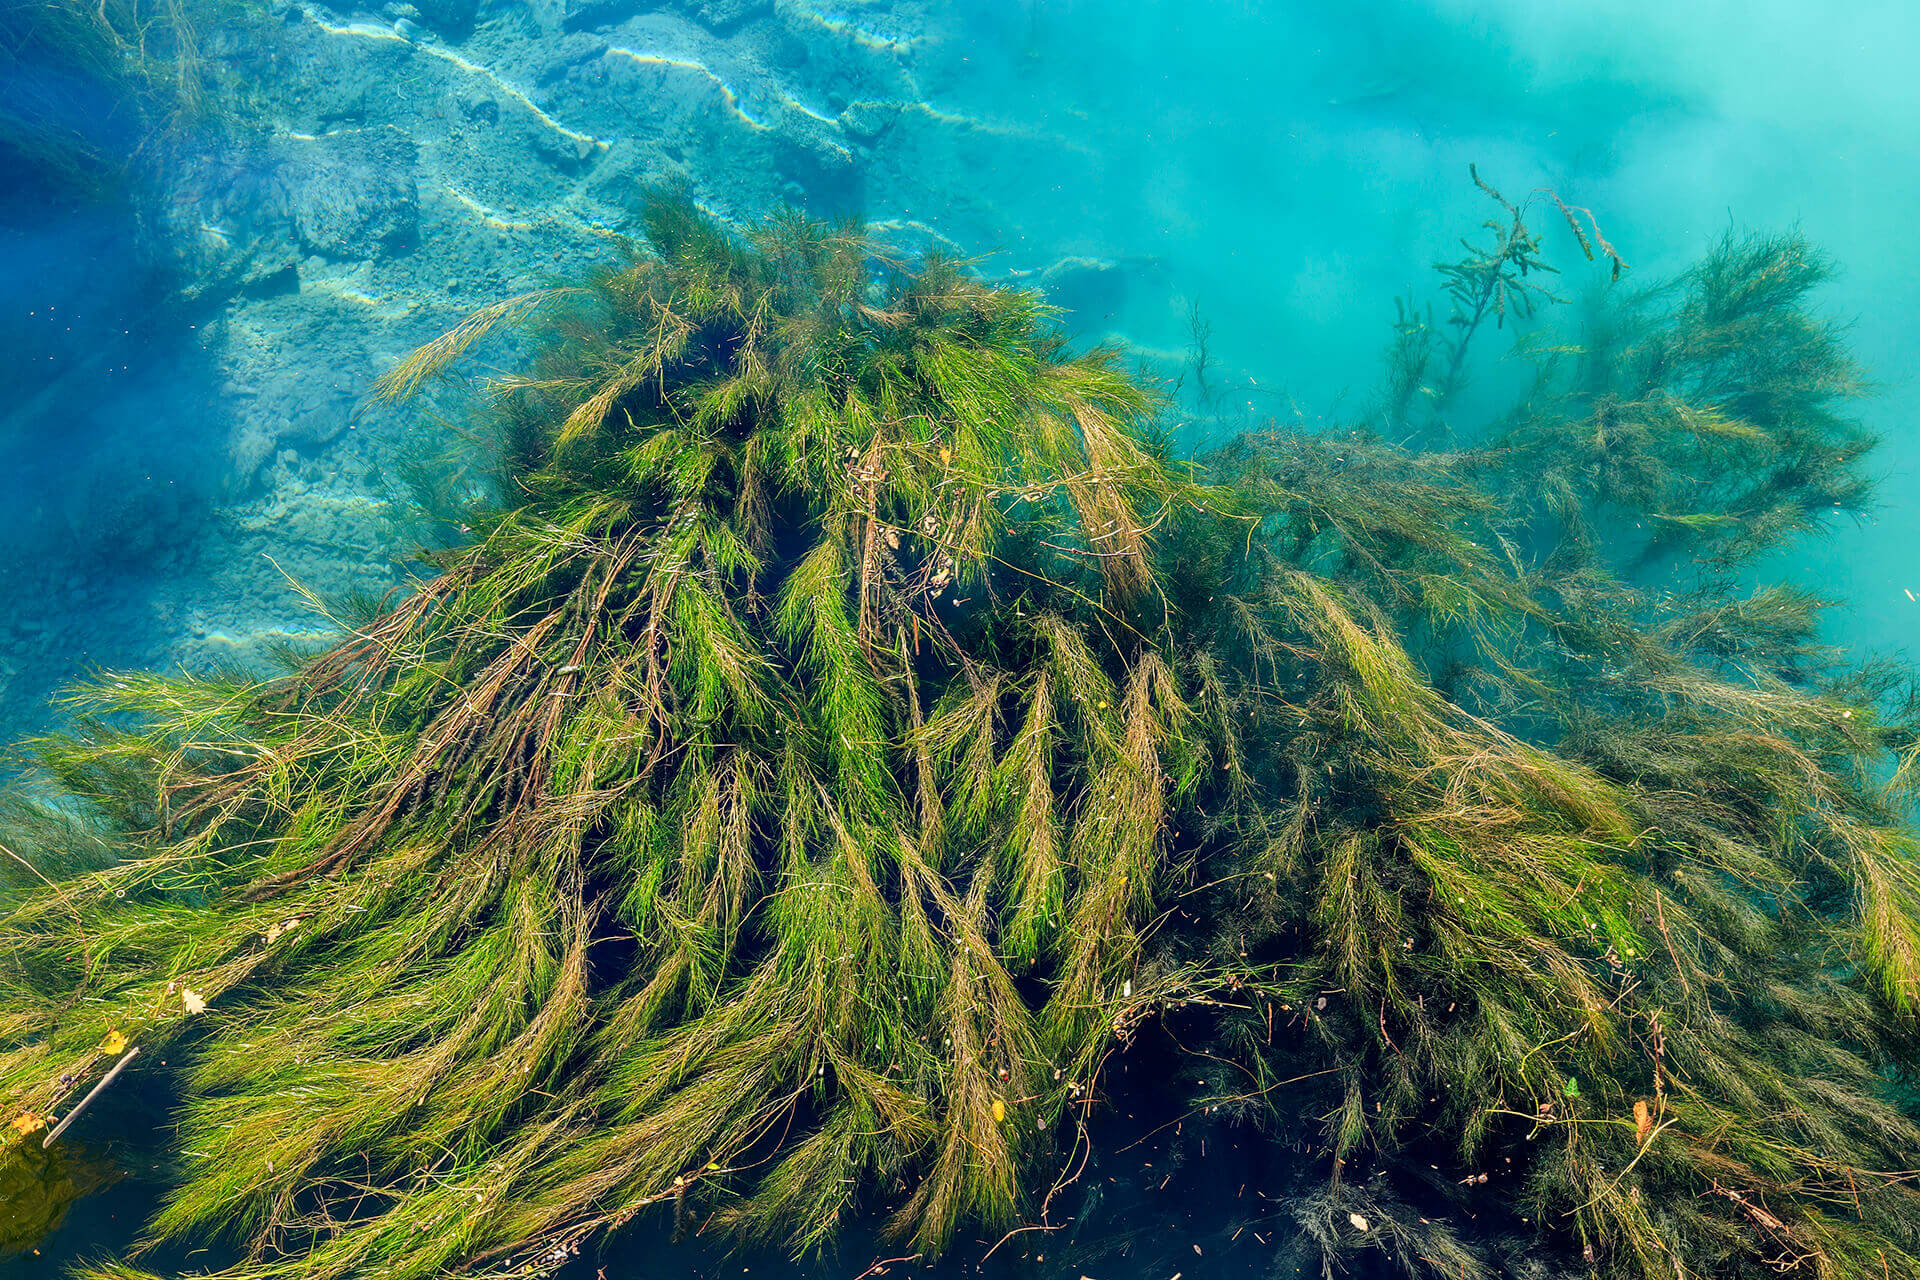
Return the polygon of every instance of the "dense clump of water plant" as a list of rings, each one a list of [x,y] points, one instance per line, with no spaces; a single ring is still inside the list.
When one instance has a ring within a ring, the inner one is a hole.
[[[1859,464],[1872,439],[1840,410],[1864,384],[1837,331],[1806,308],[1830,269],[1798,236],[1729,238],[1678,281],[1595,303],[1577,337],[1531,335],[1538,375],[1525,399],[1469,446],[1414,455],[1365,435],[1247,437],[1212,460],[1214,478],[1250,498],[1275,538],[1219,553],[1235,592],[1204,638],[1268,762],[1256,800],[1234,814],[1246,882],[1213,892],[1214,940],[1283,966],[1284,1051],[1258,1004],[1218,1028],[1216,1051],[1258,1063],[1259,1122],[1320,1129],[1332,1158],[1331,1187],[1299,1202],[1305,1241],[1398,1253],[1456,1274],[1486,1269],[1425,1219],[1437,1202],[1498,1215],[1498,1230],[1564,1241],[1583,1269],[1610,1276],[1914,1273],[1920,1202],[1910,1185],[1920,1135],[1887,1086],[1910,1062],[1920,982],[1920,875],[1904,787],[1883,785],[1915,743],[1909,674],[1891,666],[1848,668],[1816,639],[1821,602],[1809,592],[1743,581],[1735,572],[1867,497]],[[1393,389],[1427,385],[1437,344],[1411,341],[1403,309]],[[1272,1115],[1270,1082],[1323,1072]],[[1389,1229],[1341,1238],[1339,1205]]]
[[[1888,672],[1844,670],[1813,642],[1816,600],[1706,577],[1683,593],[1635,587],[1648,552],[1604,535],[1611,522],[1682,516],[1662,553],[1740,564],[1862,492],[1858,437],[1833,407],[1859,381],[1835,335],[1805,314],[1818,263],[1793,239],[1729,243],[1674,289],[1598,310],[1578,351],[1558,342],[1531,397],[1481,442],[1426,456],[1366,438],[1259,433],[1178,465],[1154,431],[1158,403],[1109,351],[1069,351],[1035,296],[986,286],[949,261],[893,262],[860,229],[781,218],[738,240],[675,198],[647,206],[647,249],[588,281],[489,307],[391,373],[383,389],[406,395],[505,323],[543,340],[536,364],[487,388],[500,436],[500,500],[402,601],[339,616],[341,643],[272,681],[114,676],[82,693],[83,724],[41,751],[65,799],[18,818],[0,951],[0,1094],[23,1142],[133,1043],[181,1067],[183,1174],[152,1228],[162,1236],[226,1233],[243,1251],[226,1277],[538,1275],[655,1204],[711,1230],[813,1250],[863,1214],[930,1254],[967,1228],[1059,1223],[1121,1060],[1150,1042],[1194,1053],[1192,1144],[1220,1126],[1317,1149],[1286,1201],[1293,1250],[1381,1251],[1411,1271],[1491,1274],[1514,1241],[1603,1276],[1920,1274],[1919,1132],[1885,1091],[1920,1000],[1920,869],[1888,766],[1913,741]],[[1395,394],[1420,394],[1419,340],[1403,319]]]

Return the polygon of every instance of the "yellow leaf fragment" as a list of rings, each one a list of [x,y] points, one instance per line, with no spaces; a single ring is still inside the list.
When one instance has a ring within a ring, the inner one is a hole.
[[[995,1122],[1003,1122],[1005,1119],[1005,1106],[1003,1101],[999,1099],[995,1099],[992,1104],[992,1111]]]
[[[111,1055],[117,1055],[124,1051],[128,1044],[128,1038],[118,1030],[113,1030],[108,1033],[99,1046],[101,1052]]]
[[[207,1007],[207,1002],[202,996],[189,988],[182,988],[181,995],[185,1012],[190,1015],[204,1012]]]
[[[13,1132],[22,1136],[26,1136],[46,1127],[46,1119],[32,1112],[24,1112],[10,1122],[10,1127]]]

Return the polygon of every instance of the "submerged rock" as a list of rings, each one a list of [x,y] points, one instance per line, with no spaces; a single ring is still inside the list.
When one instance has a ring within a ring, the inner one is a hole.
[[[411,0],[420,20],[425,25],[441,35],[457,36],[471,30],[477,16],[478,0]]]
[[[1098,327],[1112,320],[1125,306],[1128,294],[1128,275],[1119,263],[1104,259],[1076,256],[1061,260],[1043,272],[1040,281],[1050,300],[1070,313],[1075,324],[1081,328]]]
[[[773,0],[667,0],[663,3],[634,5],[630,0],[562,0],[562,23],[570,30],[618,24],[634,16],[636,9],[655,9],[678,13],[716,32],[727,32],[747,22],[771,15],[774,9]]]
[[[897,102],[865,99],[852,102],[840,113],[839,122],[849,134],[864,142],[875,141],[891,127],[899,117],[903,105]]]
[[[710,28],[719,29],[730,28],[750,20],[771,14],[773,10],[772,0],[678,0],[671,7],[678,9]]]
[[[562,0],[560,7],[562,24],[566,30],[574,31],[616,24],[631,15],[631,7],[620,0]]]
[[[287,179],[288,203],[301,246],[310,252],[334,258],[375,258],[409,244],[416,236],[419,216],[415,143],[394,129],[342,131],[309,140],[289,167]]]
[[[193,156],[179,166],[172,198],[158,223],[168,252],[179,275],[179,291],[188,300],[268,293],[293,286],[300,253],[281,188],[275,180],[276,162],[266,149],[241,149],[230,155]]]

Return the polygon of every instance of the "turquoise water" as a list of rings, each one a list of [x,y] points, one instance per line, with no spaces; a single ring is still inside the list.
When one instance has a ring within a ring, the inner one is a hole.
[[[932,244],[978,259],[987,276],[1045,287],[1082,339],[1123,341],[1170,379],[1189,369],[1199,323],[1213,361],[1203,403],[1190,375],[1178,405],[1188,438],[1272,417],[1330,430],[1368,418],[1395,296],[1437,294],[1431,267],[1490,212],[1467,164],[1512,196],[1543,185],[1592,212],[1639,279],[1680,270],[1727,230],[1801,228],[1844,268],[1823,300],[1881,386],[1862,414],[1884,434],[1880,510],[1797,549],[1784,568],[1839,599],[1829,638],[1859,652],[1906,646],[1920,605],[1920,433],[1913,361],[1920,269],[1909,226],[1920,198],[1920,11],[1905,3],[1819,4],[1255,3],[1251,0],[923,0],[482,1],[358,6],[276,3],[223,16],[199,40],[207,107],[140,154],[114,193],[84,200],[33,189],[45,174],[17,157],[0,177],[0,593],[0,728],[10,740],[51,723],[50,693],[92,667],[259,664],[278,641],[324,635],[303,594],[393,588],[409,547],[449,532],[415,510],[410,475],[454,476],[460,444],[448,421],[368,407],[371,379],[472,307],[562,276],[602,256],[636,183],[677,176],[710,208],[741,222],[778,205],[866,216],[911,248]],[[1153,1229],[1101,1276],[1264,1274],[1274,1256],[1233,1239],[1232,1187],[1157,1182],[1135,1165],[1112,1174],[1128,1196],[1187,1196],[1177,1207],[1138,1210]],[[0,62],[0,108],[49,115],[112,154],[134,149],[123,85],[56,79]],[[858,1274],[715,1258],[641,1236],[581,1274]],[[123,1235],[148,1193],[135,1182],[83,1206],[26,1275]],[[1511,391],[1498,365],[1481,370],[1477,404]]]
[[[1844,267],[1826,301],[1883,387],[1867,414],[1885,432],[1883,506],[1871,523],[1805,548],[1804,568],[1849,605],[1838,621],[1849,644],[1903,644],[1920,516],[1911,502],[1915,392],[1906,356],[1920,267],[1905,238],[1919,183],[1920,103],[1905,62],[1920,45],[1920,19],[1909,6],[1574,5],[1131,3],[625,3],[493,3],[440,28],[390,12],[287,4],[203,49],[235,117],[192,124],[184,142],[136,167],[140,216],[23,208],[9,216],[0,279],[16,393],[0,428],[7,591],[0,719],[17,732],[41,723],[47,694],[88,663],[174,666],[256,658],[263,641],[316,629],[290,578],[325,591],[394,583],[391,551],[412,541],[399,463],[441,446],[429,429],[364,410],[360,397],[381,368],[469,308],[595,259],[636,181],[679,174],[714,208],[739,218],[787,202],[821,213],[859,212],[915,243],[980,256],[988,274],[1047,286],[1082,336],[1121,338],[1173,373],[1190,348],[1189,306],[1210,326],[1217,409],[1330,423],[1367,412],[1395,295],[1431,290],[1430,265],[1488,213],[1467,163],[1513,194],[1546,184],[1593,212],[1640,277],[1678,270],[1727,229],[1800,227]]]

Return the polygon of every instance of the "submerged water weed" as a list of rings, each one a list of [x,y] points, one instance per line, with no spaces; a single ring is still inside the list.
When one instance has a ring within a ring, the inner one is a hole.
[[[10,1113],[50,1114],[106,1070],[118,1036],[184,1064],[180,1146],[193,1160],[152,1226],[159,1236],[229,1235],[243,1252],[224,1277],[539,1275],[654,1204],[704,1228],[812,1251],[861,1213],[931,1253],[966,1226],[1056,1225],[1121,1060],[1150,1043],[1232,1069],[1194,1092],[1190,1145],[1219,1123],[1283,1144],[1308,1133],[1322,1156],[1286,1203],[1296,1252],[1383,1251],[1409,1271],[1491,1275],[1516,1242],[1604,1276],[1920,1274],[1919,1131],[1880,1094],[1920,999],[1920,879],[1902,806],[1878,782],[1913,728],[1883,714],[1888,676],[1845,672],[1812,642],[1816,600],[1707,578],[1684,596],[1638,588],[1600,527],[1670,501],[1661,468],[1692,467],[1703,542],[1671,545],[1731,564],[1810,522],[1860,457],[1832,399],[1855,384],[1741,345],[1795,335],[1850,370],[1791,286],[1797,241],[1729,244],[1675,293],[1639,298],[1481,446],[1422,456],[1368,438],[1249,434],[1191,467],[1152,433],[1158,403],[1108,353],[1067,350],[1035,296],[986,286],[949,261],[891,262],[857,227],[779,218],[738,240],[676,198],[647,206],[648,248],[578,286],[493,307],[388,376],[394,394],[420,386],[496,325],[517,324],[544,343],[534,366],[489,387],[508,504],[468,515],[473,535],[400,602],[340,617],[341,644],[270,682],[114,676],[79,695],[91,718],[41,751],[67,802],[17,817],[0,945],[0,1093]],[[1654,403],[1620,439],[1649,484],[1619,486],[1586,417]],[[1763,502],[1739,476],[1776,461]]]
[[[1496,330],[1505,329],[1510,314],[1518,325],[1533,318],[1540,307],[1562,301],[1541,283],[1542,277],[1560,274],[1544,255],[1544,239],[1526,223],[1536,206],[1550,205],[1567,227],[1588,262],[1604,257],[1611,282],[1618,282],[1628,266],[1588,209],[1569,206],[1551,189],[1535,189],[1517,206],[1479,176],[1477,166],[1468,166],[1474,184],[1501,208],[1506,220],[1488,220],[1482,227],[1491,239],[1479,246],[1463,239],[1464,259],[1435,264],[1446,285],[1449,312],[1444,324],[1436,323],[1433,306],[1398,298],[1388,365],[1389,381],[1382,412],[1391,428],[1438,440],[1448,435],[1447,413],[1462,390],[1474,341],[1490,320]]]
[[[1472,448],[1414,455],[1371,438],[1248,437],[1211,461],[1215,479],[1253,498],[1274,538],[1208,638],[1247,724],[1279,765],[1261,780],[1287,803],[1241,810],[1243,886],[1214,890],[1212,952],[1295,967],[1269,1003],[1217,1028],[1214,1052],[1260,1063],[1256,1106],[1219,1099],[1262,1124],[1320,1131],[1333,1157],[1332,1186],[1301,1201],[1306,1234],[1334,1251],[1386,1249],[1453,1275],[1496,1270],[1498,1253],[1430,1241],[1440,1205],[1496,1215],[1496,1230],[1563,1240],[1582,1268],[1604,1275],[1913,1274],[1920,1205],[1909,1183],[1920,1136],[1885,1084],[1911,1055],[1920,981],[1920,882],[1908,803],[1882,781],[1915,740],[1909,674],[1886,666],[1849,670],[1816,640],[1821,601],[1803,590],[1742,582],[1736,571],[1867,497],[1859,465],[1871,439],[1840,410],[1864,384],[1835,331],[1805,309],[1827,268],[1798,237],[1727,238],[1698,268],[1666,286],[1595,304],[1581,333],[1542,343],[1531,393]],[[1396,1225],[1397,1238],[1326,1232],[1335,1207]],[[1272,1083],[1318,1069],[1317,1081],[1272,1115]]]
[[[200,31],[213,19],[239,7],[237,0],[23,0],[0,11],[0,74],[6,77],[7,93],[0,101],[0,167],[13,176],[11,199],[65,204],[100,199],[117,192],[138,152],[202,111],[206,74],[199,48]]]

